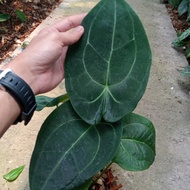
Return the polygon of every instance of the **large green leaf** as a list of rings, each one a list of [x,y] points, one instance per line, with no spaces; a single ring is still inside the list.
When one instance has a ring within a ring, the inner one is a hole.
[[[90,12],[83,21],[82,24],[85,29],[84,35],[80,41],[69,48],[65,66],[66,88],[72,105],[77,113],[87,122],[91,124],[95,124],[99,122],[102,117],[107,121],[114,122],[120,119],[125,115],[133,111],[144,93],[148,81],[151,62],[151,52],[145,31],[138,17],[128,4],[123,0],[101,0]]]
[[[150,166],[153,162],[155,158],[155,130],[153,125],[151,121],[150,121],[146,118],[139,115],[133,113],[128,115],[123,118],[123,133],[120,147],[118,152],[113,161],[120,165],[123,169],[131,171],[139,171],[144,170],[150,167]]]
[[[56,189],[63,190],[68,190],[73,189],[79,186],[89,179],[113,159],[118,149],[121,140],[122,128],[121,123],[110,123],[102,122],[96,126],[90,125],[83,121],[76,113],[68,101],[57,108],[48,117],[42,126],[37,138],[37,140],[30,164],[30,190],[52,190]]]

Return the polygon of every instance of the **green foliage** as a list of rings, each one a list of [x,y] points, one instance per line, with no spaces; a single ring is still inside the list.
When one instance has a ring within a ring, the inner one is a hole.
[[[153,124],[146,118],[136,114],[132,113],[125,116],[122,120],[123,128],[123,132],[121,141],[119,149],[117,154],[114,158],[113,161],[117,163],[119,165],[124,169],[130,171],[139,171],[144,170],[150,167],[154,160],[155,152],[155,130]]]
[[[0,22],[4,22],[8,20],[8,18],[9,20],[11,16],[8,14],[0,14]]]
[[[190,56],[190,42],[189,44],[190,37],[189,39],[190,35],[190,28],[186,30],[180,34],[179,35],[172,43],[174,47],[184,47],[186,48],[185,53],[185,55],[188,59]]]
[[[27,20],[26,16],[23,11],[17,10],[15,12],[17,16],[22,22],[26,22]]]
[[[168,0],[168,3],[174,7],[178,7],[182,0]]]
[[[186,58],[190,58],[190,48],[189,46],[185,52],[185,54]]]
[[[26,22],[27,20],[27,18],[24,12],[20,10],[13,10],[12,12],[16,14],[16,15],[22,22]],[[11,18],[13,15],[14,14],[6,13],[0,13],[0,22],[4,22]],[[3,0],[0,0],[0,2],[1,4],[6,4],[7,2]],[[2,6],[4,5],[0,5]]]
[[[178,34],[177,38],[172,42],[173,46],[178,49],[179,48],[184,48],[181,50],[185,49],[184,55],[185,53],[186,58],[190,58],[190,28],[189,28],[184,31]],[[178,10],[179,16],[181,16],[185,13],[187,13],[187,23],[190,19],[190,0],[181,0],[178,6]],[[183,69],[185,70],[179,70],[181,74],[186,75],[184,76],[189,76],[189,67],[187,67]]]
[[[58,107],[47,119],[44,123],[39,133],[35,148],[30,167],[30,188],[35,190],[40,189],[71,189],[72,185],[76,187],[90,178],[110,162],[114,156],[120,143],[122,130],[122,126],[120,122],[112,123],[101,122],[95,126],[88,124],[79,117],[73,109],[69,102],[67,102]],[[57,183],[52,183],[53,181]]]
[[[21,46],[22,50],[26,49],[26,48],[29,44],[31,42],[27,41],[24,41],[26,42],[23,42]]]
[[[123,169],[135,171],[144,170],[150,167],[154,160],[155,156],[155,130],[152,123],[147,119],[132,112],[143,95],[148,81],[151,63],[151,52],[145,31],[138,17],[125,0],[101,0],[88,14],[82,23],[85,29],[85,33],[79,42],[69,48],[65,64],[66,86],[68,94],[60,96],[54,99],[46,97],[41,97],[37,98],[39,104],[43,102],[39,107],[40,110],[47,106],[61,105],[52,112],[44,122],[39,132],[34,150],[31,159],[29,176],[30,186],[30,190],[50,190],[54,189],[69,190],[87,190],[90,185],[92,177],[106,166],[113,162],[118,163]]]
[[[190,19],[190,0],[168,0],[168,3],[173,6],[173,7],[178,9],[178,12],[180,16],[187,12],[188,13],[187,17],[187,21],[189,21]]]
[[[83,24],[85,28],[85,33],[82,40],[68,49],[68,55],[65,66],[65,79],[66,89],[73,107],[78,114],[87,122],[93,124],[99,123],[102,118],[109,122],[114,122],[120,119],[125,115],[133,111],[144,93],[149,76],[151,61],[151,53],[149,44],[143,27],[139,19],[132,9],[127,5],[125,1],[120,1],[116,7],[114,2],[116,1],[105,0],[96,6],[91,12],[91,14],[84,19]],[[108,35],[102,35],[102,33],[106,33]],[[108,1],[110,5],[108,6]],[[98,33],[97,31],[102,31]]]
[[[185,66],[184,68],[179,70],[179,71],[182,75],[190,77],[190,67],[189,64],[186,68]]]
[[[67,94],[63,95],[61,95],[55,98],[53,98],[45,96],[36,96],[36,100],[37,104],[36,111],[40,111],[46,107],[52,107],[57,106],[61,103],[63,103],[67,101],[68,99],[69,101],[69,98]]]
[[[25,166],[24,164],[23,166],[21,166],[17,168],[13,169],[13,170],[3,176],[4,179],[10,182],[11,182],[17,179],[18,177],[22,172]]]
[[[188,22],[190,19],[190,0],[182,0],[178,7],[178,12],[180,16],[187,12],[188,13],[187,20]]]
[[[92,179],[87,180],[86,182],[79,186],[74,189],[76,190],[88,190],[91,185],[91,183]]]

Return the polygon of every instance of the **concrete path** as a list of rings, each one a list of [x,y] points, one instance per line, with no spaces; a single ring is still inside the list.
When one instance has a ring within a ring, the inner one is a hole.
[[[159,3],[159,0],[140,0],[129,0],[130,5],[135,9],[142,21],[147,32],[153,53],[153,63],[151,73],[147,90],[136,111],[137,112],[150,118],[153,122],[156,128],[157,134],[157,144],[156,142],[157,155],[156,160],[152,167],[148,171],[134,173],[128,172],[122,172],[122,170],[117,170],[121,181],[125,181],[126,183],[123,189],[126,190],[190,190],[190,102],[188,90],[190,90],[190,86],[189,79],[180,76],[177,70],[178,67],[187,65],[186,59],[171,47],[171,43],[176,36],[175,32],[173,28],[164,5]]]
[[[170,45],[176,35],[166,11],[165,6],[158,0],[128,0],[128,2],[138,14],[143,23],[150,42],[153,54],[153,65],[151,70],[151,74],[147,90],[143,98],[140,102],[135,112],[147,116],[155,125],[157,133],[157,155],[156,160],[149,170],[141,172],[128,172],[121,170],[118,166],[114,165],[113,167],[123,186],[122,190],[190,190],[190,106],[189,99],[190,83],[189,79],[182,76],[178,73],[177,68],[188,64],[184,56],[175,51]],[[37,133],[43,121],[51,111],[51,109],[45,109],[44,111],[35,114],[31,123],[27,126],[20,125],[11,127],[0,141],[0,189],[5,190],[28,190],[28,168],[31,155],[34,145]],[[29,40],[44,27],[52,23],[69,15],[89,11],[99,0],[64,0],[56,10],[30,35]],[[19,178],[14,183],[7,183],[2,179],[2,175],[14,168],[26,164],[26,168]],[[64,82],[51,92],[47,94],[53,97],[59,95],[64,92]],[[20,52],[19,47],[14,53],[14,55]]]

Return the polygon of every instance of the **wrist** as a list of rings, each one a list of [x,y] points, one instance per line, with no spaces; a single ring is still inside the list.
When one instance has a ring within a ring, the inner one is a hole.
[[[5,132],[12,124],[17,118],[19,115],[21,111],[21,109],[19,105],[15,99],[7,92],[2,90],[0,90],[0,99],[3,100],[3,104],[1,105],[0,114],[0,139]],[[8,116],[10,117],[7,117]]]
[[[4,88],[17,102],[21,108],[21,113],[19,117],[17,119],[14,124],[16,124],[24,120],[25,121],[25,125],[27,125],[31,118],[36,108],[36,103],[34,94],[32,91],[32,90],[28,84],[21,78],[17,75],[9,68],[10,69],[0,70],[0,85],[4,87]]]
[[[8,68],[10,69],[17,75],[22,79],[28,84],[35,95],[38,93],[38,89],[36,85],[35,85],[37,80],[36,79],[34,73],[32,73],[32,71],[28,67],[26,63],[27,59],[26,61],[23,57],[21,60],[20,55],[8,64],[3,67],[2,70],[4,70]]]

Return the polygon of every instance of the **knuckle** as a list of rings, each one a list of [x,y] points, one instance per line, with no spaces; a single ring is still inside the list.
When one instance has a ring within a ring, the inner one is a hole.
[[[73,28],[75,25],[73,21],[72,22],[71,18],[68,17],[67,20],[66,20],[69,27],[69,28]]]

